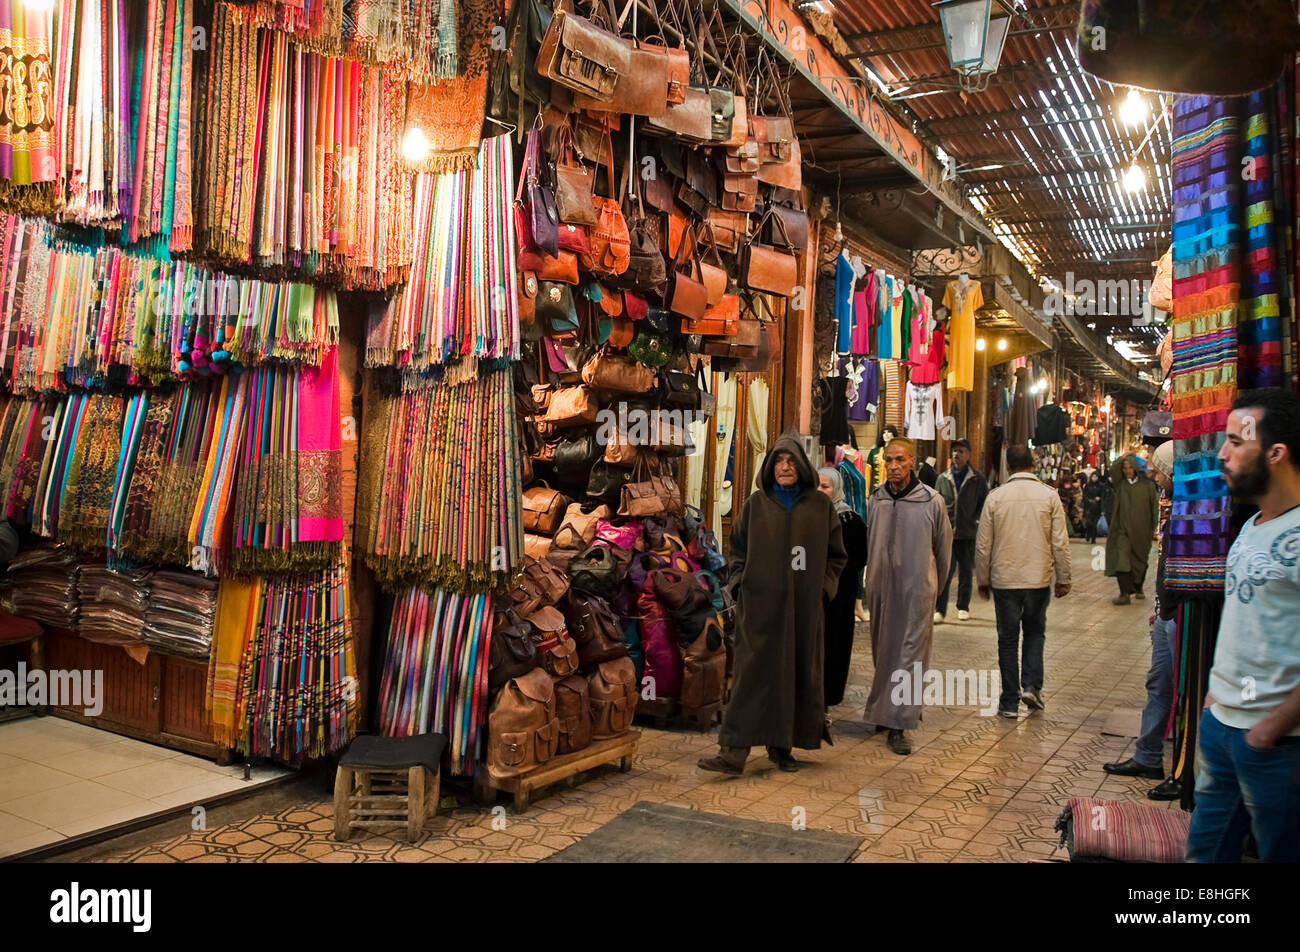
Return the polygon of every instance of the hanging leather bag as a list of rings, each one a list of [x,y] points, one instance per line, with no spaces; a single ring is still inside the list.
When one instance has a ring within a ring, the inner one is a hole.
[[[755,236],[742,249],[740,261],[740,283],[751,290],[789,297],[793,295],[798,284],[798,268],[795,256],[782,248],[761,243],[757,238],[765,221],[774,220],[777,228],[784,232],[784,223],[769,209],[759,223]],[[789,239],[786,235],[787,247]]]
[[[695,246],[695,241],[692,236],[689,241],[684,239],[679,246],[677,255],[674,260],[673,279],[669,308],[674,313],[682,317],[694,320],[702,317],[708,305],[708,291],[700,277],[699,264]]]
[[[622,274],[628,269],[630,262],[630,239],[628,227],[617,198],[596,196],[592,198],[597,210],[598,222],[588,228],[589,253],[580,257],[585,270],[602,277],[614,277]],[[607,169],[610,194],[615,195],[613,169]]]
[[[560,222],[585,226],[597,225],[597,211],[593,201],[594,188],[591,171],[576,152],[571,125],[566,120],[556,127],[553,135],[555,154],[553,170],[555,185],[555,203]]]
[[[596,422],[599,408],[588,388],[584,386],[563,387],[554,393],[542,421],[556,427],[578,426]]]
[[[786,248],[793,251],[804,252],[808,247],[808,217],[805,211],[770,202],[768,209],[771,213],[763,238],[770,244]],[[780,227],[776,226],[779,220]]]
[[[698,257],[702,283],[705,284],[707,305],[711,307],[720,303],[725,294],[729,280],[728,272],[717,251],[716,238],[704,245],[707,249],[706,253]],[[710,227],[707,222],[701,224],[701,229],[708,233]],[[696,232],[697,247],[700,247],[699,232]]]
[[[528,616],[527,621],[533,628],[533,639],[543,668],[554,677],[565,677],[576,671],[578,664],[576,645],[568,635],[563,614],[554,606],[544,606]]]
[[[559,253],[558,232],[559,219],[553,192],[542,184],[539,178],[541,128],[534,126],[527,133],[524,164],[515,196],[516,239],[521,251],[531,246],[538,256],[555,256]],[[542,270],[528,266],[527,270]]]
[[[595,389],[620,393],[639,394],[649,392],[654,384],[654,371],[631,358],[599,351],[585,363],[582,373],[584,383]]]
[[[561,6],[555,10],[539,50],[537,64],[538,72],[560,86],[606,101],[612,98],[621,78],[629,74],[631,66],[631,47],[624,39]]]
[[[629,38],[629,69],[620,75],[611,97],[595,98],[581,92],[574,92],[574,105],[581,109],[646,116],[661,116],[668,107],[669,56],[666,45],[661,36],[653,36],[643,40]],[[616,19],[614,10],[609,9],[607,19],[612,32],[623,33],[624,22]]]

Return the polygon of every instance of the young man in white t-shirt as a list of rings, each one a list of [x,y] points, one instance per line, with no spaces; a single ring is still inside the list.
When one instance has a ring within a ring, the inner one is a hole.
[[[1234,498],[1256,504],[1260,511],[1245,524],[1229,552],[1225,581],[1225,601],[1199,734],[1195,802],[1187,843],[1188,861],[1229,862],[1240,861],[1245,833],[1253,832],[1261,861],[1300,862],[1300,398],[1293,392],[1274,388],[1245,392],[1234,403],[1219,459],[1224,477]]]

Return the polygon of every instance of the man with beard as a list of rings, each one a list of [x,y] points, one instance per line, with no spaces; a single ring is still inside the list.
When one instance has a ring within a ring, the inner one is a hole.
[[[1235,499],[1255,503],[1260,511],[1248,520],[1230,549],[1226,565],[1225,600],[1199,733],[1194,809],[1187,840],[1187,860],[1195,862],[1239,862],[1246,833],[1253,833],[1261,862],[1300,862],[1300,625],[1300,399],[1294,392],[1271,388],[1242,393],[1234,403],[1226,428],[1226,440],[1218,455],[1227,486]]]
[[[752,746],[765,746],[769,757],[783,772],[799,769],[791,748],[816,749],[830,736],[825,716],[824,671],[824,608],[835,595],[846,560],[840,521],[830,497],[818,491],[818,479],[796,435],[781,435],[763,461],[758,490],[750,495],[733,523],[728,574],[737,610],[734,685],[719,735],[720,753],[697,761],[701,769],[733,775],[741,774]]]
[[[916,728],[921,718],[921,700],[910,691],[899,692],[900,678],[910,684],[915,664],[927,670],[933,634],[933,609],[941,580],[949,577],[953,532],[942,495],[921,483],[914,470],[916,454],[913,441],[897,437],[885,447],[886,482],[870,496],[867,512],[867,581],[864,602],[869,612],[874,678],[865,714],[867,723],[888,732],[887,744],[897,755],[911,754],[911,744],[904,731]]]

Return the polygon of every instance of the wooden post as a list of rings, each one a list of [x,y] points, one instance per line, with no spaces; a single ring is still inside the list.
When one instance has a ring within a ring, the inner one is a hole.
[[[407,838],[409,842],[415,842],[421,833],[423,828],[425,817],[425,790],[426,768],[422,763],[409,768],[408,772],[407,829]]]
[[[807,251],[799,257],[803,307],[799,309],[787,305],[782,390],[782,429],[793,427],[803,434],[811,430],[811,409],[814,366],[814,332],[818,250],[820,246],[821,222],[812,221],[810,225]],[[770,398],[776,400],[776,392]]]
[[[334,805],[334,828],[335,840],[346,841],[350,835],[350,805],[349,801],[352,790],[352,781],[353,777],[351,768],[339,766],[336,771],[333,801]]]

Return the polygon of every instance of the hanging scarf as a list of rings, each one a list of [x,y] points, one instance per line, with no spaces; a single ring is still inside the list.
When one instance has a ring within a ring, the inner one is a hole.
[[[0,84],[7,94],[0,98],[0,203],[6,208],[44,214],[52,209],[54,197],[53,183],[56,170],[54,143],[55,118],[50,36],[51,14],[34,10],[21,0],[0,0]]]

